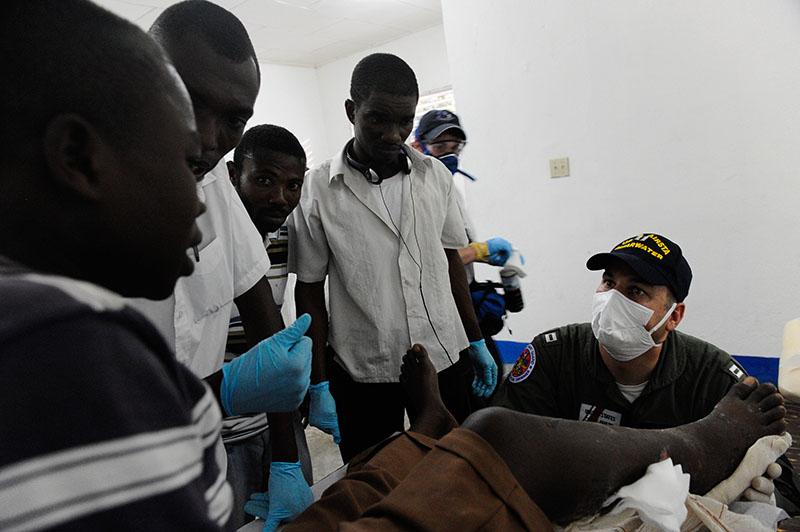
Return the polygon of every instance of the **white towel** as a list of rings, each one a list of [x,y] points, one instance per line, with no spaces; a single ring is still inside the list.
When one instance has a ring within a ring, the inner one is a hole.
[[[605,502],[604,506],[608,505],[619,499],[618,503],[610,513],[616,514],[628,509],[635,509],[644,524],[656,527],[669,532],[679,532],[681,525],[688,515],[685,502],[689,492],[690,476],[682,471],[681,465],[674,465],[671,458],[650,465],[642,478],[630,485],[623,487]]]

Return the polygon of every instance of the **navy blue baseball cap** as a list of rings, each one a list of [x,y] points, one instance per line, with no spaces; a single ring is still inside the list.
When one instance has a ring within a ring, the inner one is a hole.
[[[614,247],[610,252],[597,254],[588,259],[586,267],[590,270],[603,270],[615,259],[621,260],[629,266],[646,282],[653,285],[663,285],[669,288],[677,302],[683,302],[688,293],[692,278],[692,272],[679,246],[664,236],[653,233],[643,233],[636,236],[626,239]]]
[[[465,140],[467,139],[465,131],[462,128],[458,116],[447,110],[431,110],[424,114],[421,118],[415,133],[417,140],[427,144],[433,141],[440,135],[446,131],[452,131],[461,136]]]

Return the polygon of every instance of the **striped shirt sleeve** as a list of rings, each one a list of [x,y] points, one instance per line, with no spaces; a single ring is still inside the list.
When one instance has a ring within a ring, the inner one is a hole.
[[[31,530],[51,527],[86,530],[224,530],[230,512],[231,492],[225,478],[224,455],[219,436],[221,416],[211,391],[177,362],[155,332],[138,334],[141,324],[126,318],[125,312],[89,312],[42,324],[24,334],[2,339],[0,362],[1,401],[0,424],[5,432],[0,450],[0,530]]]

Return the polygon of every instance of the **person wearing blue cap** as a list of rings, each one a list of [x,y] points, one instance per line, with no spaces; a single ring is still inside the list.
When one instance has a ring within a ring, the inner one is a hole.
[[[474,176],[461,169],[459,156],[467,143],[467,136],[456,114],[444,109],[437,109],[426,112],[422,117],[414,133],[413,147],[424,154],[434,157],[443,163],[453,175],[460,174],[472,181],[477,180]],[[464,220],[469,245],[460,249],[459,253],[464,264],[469,265],[475,262],[483,262],[496,266],[504,266],[512,252],[512,243],[501,237],[494,237],[484,241],[477,240],[476,231],[467,211],[463,197],[457,193],[457,204]],[[472,281],[474,277],[472,269],[467,270],[468,280]]]

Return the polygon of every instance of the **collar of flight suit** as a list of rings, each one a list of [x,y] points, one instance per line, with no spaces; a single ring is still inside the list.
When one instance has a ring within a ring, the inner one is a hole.
[[[675,382],[683,372],[686,366],[686,352],[678,347],[683,343],[678,331],[672,330],[664,342],[657,364],[649,378],[649,383],[644,392],[648,393],[667,386]],[[591,343],[584,352],[584,362],[589,374],[599,381],[607,383],[614,383],[614,378],[603,361],[599,351],[599,344],[592,334]]]

